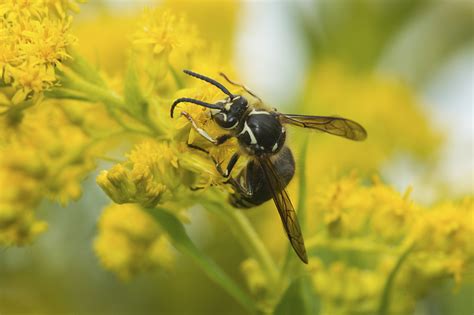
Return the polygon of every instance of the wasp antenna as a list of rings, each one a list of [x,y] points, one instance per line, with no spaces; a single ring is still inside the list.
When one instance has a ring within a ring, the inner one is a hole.
[[[189,75],[204,81],[213,85],[220,89],[223,92],[228,95],[231,99],[234,98],[234,95],[225,87],[220,83],[210,78],[200,74],[194,72],[189,70],[183,70],[183,72]]]
[[[180,98],[176,100],[175,100],[172,105],[170,109],[170,115],[172,119],[174,114],[174,109],[179,103],[186,102],[191,103],[208,108],[213,109],[222,109],[222,106],[217,105],[208,103],[206,102],[190,98]]]
[[[218,73],[227,81],[231,84],[239,87],[243,89],[248,93],[257,99],[262,103],[263,103],[262,99],[259,97],[245,86],[245,85],[238,83],[235,82],[230,79],[225,73],[222,72]]]

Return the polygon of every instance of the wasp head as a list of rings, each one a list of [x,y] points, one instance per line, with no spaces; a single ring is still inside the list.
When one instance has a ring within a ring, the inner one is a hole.
[[[176,100],[171,107],[170,113],[172,118],[173,116],[174,109],[180,102],[186,102],[191,103],[208,108],[212,110],[213,118],[219,126],[225,129],[233,129],[237,127],[242,117],[248,109],[248,103],[246,99],[240,95],[234,95],[225,87],[220,83],[210,78],[188,70],[184,70],[184,73],[213,85],[227,95],[226,99],[217,102],[213,104],[190,98],[180,98]]]
[[[213,118],[216,123],[221,127],[225,129],[233,129],[237,127],[243,116],[246,112],[248,108],[248,103],[246,99],[240,95],[236,95],[232,98],[228,97],[225,101],[221,101],[217,103],[222,107],[218,110],[213,110]]]

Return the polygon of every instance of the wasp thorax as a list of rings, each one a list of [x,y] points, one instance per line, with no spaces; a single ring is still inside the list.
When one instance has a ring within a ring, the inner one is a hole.
[[[246,99],[240,95],[236,95],[236,96],[232,98],[228,98],[224,101],[219,102],[223,107],[217,111],[213,116],[213,118],[217,124],[221,127],[225,129],[233,129],[237,128],[248,108],[248,103]]]

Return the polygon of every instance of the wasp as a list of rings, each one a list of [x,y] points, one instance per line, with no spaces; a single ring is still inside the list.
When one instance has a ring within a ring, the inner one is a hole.
[[[215,103],[209,103],[191,98],[179,98],[174,101],[170,109],[170,115],[173,119],[175,107],[179,104],[185,102],[211,109],[211,119],[227,133],[216,138],[211,137],[187,112],[182,111],[181,115],[187,118],[194,130],[211,143],[217,146],[222,144],[233,137],[237,138],[240,148],[231,157],[224,170],[220,163],[213,159],[217,170],[233,188],[234,192],[229,197],[230,204],[238,208],[248,208],[257,206],[269,200],[273,199],[289,240],[295,252],[304,263],[308,263],[307,255],[303,237],[296,213],[286,189],[295,172],[295,163],[291,150],[285,145],[286,137],[286,130],[285,125],[290,125],[317,130],[356,141],[363,141],[367,136],[367,132],[360,124],[352,120],[335,116],[316,116],[289,114],[283,114],[274,109],[272,110],[265,108],[261,99],[243,85],[233,82],[225,74],[219,73],[228,83],[240,87],[260,102],[251,105],[244,96],[232,94],[224,85],[213,79],[189,70],[182,70],[186,74],[211,84],[226,94],[226,98]],[[245,166],[235,177],[230,175],[241,154],[248,156],[249,160]],[[206,150],[196,147],[201,150],[209,154]]]

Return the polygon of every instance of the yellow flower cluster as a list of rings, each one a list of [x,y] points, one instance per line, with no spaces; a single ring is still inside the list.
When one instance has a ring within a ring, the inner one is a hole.
[[[316,291],[323,301],[322,309],[320,315],[331,315],[363,313],[375,314],[377,298],[382,290],[383,286],[383,278],[380,273],[374,270],[357,268],[340,261],[335,262],[327,266],[319,259],[316,258],[310,261],[310,265],[313,276],[313,282]]]
[[[137,46],[143,46],[151,51],[156,56],[163,54],[167,56],[173,52],[185,55],[191,54],[203,44],[203,41],[199,39],[196,28],[188,23],[183,17],[179,18],[169,11],[153,10],[148,9],[144,13],[140,20],[138,28],[134,36],[134,44]]]
[[[409,223],[416,219],[419,212],[418,207],[409,199],[410,189],[402,197],[392,188],[385,185],[375,178],[375,184],[371,186],[360,185],[360,179],[354,173],[351,177],[345,177],[335,182],[318,185],[317,193],[308,201],[316,210],[309,214],[322,219],[327,228],[328,235],[335,237],[358,237],[365,234],[369,228],[375,239],[380,239],[390,242],[398,242],[401,236],[406,235]]]
[[[453,277],[458,285],[461,282],[463,274],[467,273],[474,262],[474,247],[472,244],[472,237],[474,233],[474,198],[466,198],[458,202],[444,202],[437,205],[425,213],[415,224],[413,233],[417,241],[416,248],[419,252],[414,258],[418,271],[428,276],[436,275],[441,276],[447,274]],[[433,257],[436,256],[436,259],[428,259]]]
[[[41,199],[41,191],[39,183],[44,175],[44,170],[43,166],[36,156],[34,150],[26,148],[24,149],[18,146],[14,147],[10,147],[6,150],[2,150],[0,156],[0,186],[2,189],[0,196],[0,245],[21,245],[32,241],[34,237],[44,231],[48,225],[45,222],[36,220],[34,211]]]
[[[104,267],[117,273],[120,278],[126,280],[139,272],[152,269],[157,267],[170,268],[174,260],[174,254],[166,235],[161,231],[159,227],[150,215],[143,211],[140,206],[133,204],[118,205],[114,204],[105,208],[99,222],[99,233],[96,238],[94,244],[95,251]]]
[[[132,59],[136,64],[140,73],[141,83],[146,91],[158,92],[160,96],[172,97],[175,91],[191,85],[187,83],[196,79],[183,78],[181,71],[185,68],[215,76],[220,71],[226,71],[230,67],[225,67],[220,47],[212,45],[204,40],[194,24],[191,24],[185,16],[175,14],[171,11],[158,8],[151,10],[146,10],[139,20],[136,31],[133,35],[132,50],[133,54]]]
[[[102,171],[97,178],[97,183],[113,201],[119,204],[126,203],[136,203],[147,208],[166,205],[175,210],[183,209],[196,202],[192,196],[203,192],[199,189],[223,182],[221,176],[216,172],[215,167],[211,160],[206,156],[188,148],[185,143],[176,142],[172,143],[163,141],[159,142],[152,140],[147,140],[136,146],[131,152],[125,162],[117,164],[107,171]]]
[[[56,81],[56,67],[60,66],[62,61],[70,57],[67,50],[75,42],[75,38],[68,33],[72,17],[66,15],[67,9],[77,9],[77,3],[65,0],[52,0],[46,1],[40,0],[26,1],[8,0],[0,4],[0,60],[1,80],[3,85],[12,86],[12,90],[3,89],[3,93],[9,98],[3,97],[2,107],[8,107],[19,104],[35,94],[51,87]]]
[[[64,204],[69,200],[79,198],[81,193],[80,181],[96,166],[93,159],[94,152],[98,150],[85,130],[85,126],[90,123],[92,116],[100,117],[101,111],[85,105],[80,120],[71,108],[76,108],[77,103],[61,104],[51,101],[47,101],[39,108],[33,108],[27,112],[21,124],[15,128],[8,138],[1,140],[2,145],[0,151],[0,185],[2,189],[0,196],[0,244],[17,245],[27,243],[39,232],[44,230],[45,224],[35,221],[35,211],[44,197]],[[87,110],[90,116],[84,115]]]
[[[246,275],[247,285],[252,293],[257,297],[262,296],[266,293],[268,284],[268,282],[263,273],[260,266],[256,260],[252,258],[249,258],[242,262],[240,267],[242,274]]]
[[[141,205],[144,207],[151,208],[169,201],[181,199],[180,195],[187,188],[181,184],[187,180],[191,185],[193,182],[193,178],[184,178],[191,175],[186,174],[181,167],[176,148],[166,143],[149,140],[138,145],[131,151],[126,162],[114,166],[108,171],[102,171],[97,178],[97,182],[113,201],[120,204],[133,202]]]
[[[363,185],[356,175],[352,175],[325,186],[321,186],[313,198],[310,198],[308,206],[315,211],[310,221],[321,222],[318,235],[308,240],[307,245],[311,248],[323,248],[325,252],[331,252],[330,259],[321,253],[321,259],[316,258],[311,262],[314,285],[324,302],[324,314],[351,314],[355,311],[373,313],[377,310],[384,286],[397,261],[407,247],[412,246],[401,268],[396,276],[392,291],[397,302],[390,310],[405,313],[412,312],[416,299],[422,297],[435,281],[442,278],[451,277],[459,284],[466,272],[474,265],[474,249],[470,243],[474,230],[474,221],[465,219],[474,215],[473,198],[468,198],[460,202],[448,202],[429,208],[422,207],[409,199],[410,188],[403,196],[375,178],[373,185]]]
[[[133,35],[133,43],[134,53],[141,57],[136,59],[140,61],[140,67],[150,81],[144,84],[156,85],[160,81],[164,80],[171,69],[174,75],[184,67],[188,67],[192,65],[196,54],[203,46],[204,42],[200,37],[195,27],[188,23],[184,17],[178,17],[170,11],[164,11],[160,9],[146,10],[140,19],[136,31]],[[165,82],[160,82],[162,86]]]

